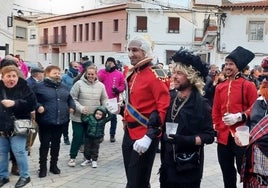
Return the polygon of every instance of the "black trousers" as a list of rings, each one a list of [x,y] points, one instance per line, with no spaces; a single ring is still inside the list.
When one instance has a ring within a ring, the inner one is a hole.
[[[153,139],[151,144],[147,151],[141,155],[140,155],[134,150],[133,149],[133,145],[135,141],[131,139],[127,130],[126,128],[125,133],[123,139],[122,146],[122,150],[125,169],[127,179],[127,183],[126,188],[150,188],[150,180],[152,168],[154,162],[156,151],[158,147],[159,139],[157,138]]]
[[[65,138],[69,138],[69,134],[68,136],[69,132],[69,123],[68,123],[64,125],[62,131],[64,139]]]
[[[39,128],[39,138],[40,142],[39,155],[39,159],[40,167],[46,167],[47,157],[49,149],[50,147],[50,154],[51,158],[50,163],[51,166],[56,165],[57,165],[58,158],[59,154],[61,138],[63,126],[67,126],[64,124],[60,125],[40,125]]]
[[[84,150],[84,155],[87,160],[93,159],[91,160],[96,161],[98,160],[100,144],[102,142],[103,138],[104,137],[99,138],[85,137]]]
[[[246,147],[241,147],[236,145],[233,137],[232,137],[230,133],[228,139],[228,143],[229,144],[225,145],[218,143],[217,149],[218,159],[221,169],[223,175],[224,187],[227,188],[236,188],[237,178],[237,172],[240,174],[242,163],[244,152],[245,154]],[[237,170],[235,167],[235,162],[236,164]]]

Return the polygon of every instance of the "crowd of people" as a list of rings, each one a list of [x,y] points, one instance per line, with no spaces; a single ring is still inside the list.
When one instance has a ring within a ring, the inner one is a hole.
[[[48,154],[50,150],[50,161],[49,172],[56,174],[62,173],[57,164],[60,153],[60,145],[62,136],[65,144],[70,146],[68,167],[76,167],[76,158],[83,145],[84,161],[79,165],[84,166],[90,165],[93,169],[98,167],[99,150],[104,138],[105,126],[110,120],[110,143],[116,142],[117,115],[122,115],[124,134],[122,144],[122,154],[126,177],[126,188],[151,188],[150,179],[156,153],[160,152],[159,184],[161,188],[199,188],[202,180],[205,153],[204,149],[205,145],[213,143],[216,136],[218,162],[221,170],[225,188],[236,188],[238,172],[245,188],[268,187],[267,149],[268,125],[267,107],[268,93],[268,57],[251,70],[248,64],[254,59],[255,54],[249,50],[239,46],[226,56],[225,61],[221,69],[214,64],[210,65],[202,60],[200,56],[185,48],[179,49],[171,58],[167,71],[163,69],[164,64],[160,62],[153,64],[153,49],[149,40],[141,36],[137,36],[129,41],[127,45],[131,66],[122,68],[119,61],[110,56],[106,59],[105,68],[99,70],[86,56],[82,57],[80,62],[73,61],[69,63],[69,67],[63,75],[59,66],[51,65],[44,69],[36,68],[28,70],[20,56],[7,55],[0,63],[1,76],[0,85],[0,114],[1,118],[0,127],[0,187],[9,182],[9,160],[12,160],[12,173],[20,176],[15,187],[25,187],[31,180],[28,168],[27,152],[30,156],[30,150],[37,134],[40,142],[39,151],[39,178],[47,177],[47,166]],[[25,135],[19,135],[14,132],[14,123],[15,119],[29,119],[36,125],[36,131]],[[249,144],[243,145],[236,129],[244,125],[249,127]],[[69,139],[69,124],[72,124],[72,137]]]

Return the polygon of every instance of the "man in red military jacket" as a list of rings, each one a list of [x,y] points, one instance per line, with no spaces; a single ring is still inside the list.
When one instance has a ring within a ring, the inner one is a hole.
[[[152,62],[151,45],[144,37],[136,37],[129,42],[128,47],[130,61],[133,66],[129,71],[127,77],[126,108],[124,113],[125,131],[122,145],[122,149],[127,180],[126,188],[146,188],[150,187],[150,179],[152,167],[159,141],[158,137],[161,133],[161,126],[163,125],[170,99],[169,93],[169,89],[166,82],[168,78],[162,69],[154,68]]]
[[[257,97],[257,91],[255,85],[241,76],[241,71],[255,56],[252,52],[243,48],[239,46],[225,58],[225,73],[228,79],[218,85],[216,88],[213,104],[212,114],[213,118],[213,122],[217,133],[218,147],[217,145],[218,159],[219,163],[222,171],[224,183],[225,188],[235,188],[236,186],[237,178],[236,169],[233,163],[236,161],[237,170],[239,174],[240,172],[242,161],[242,157],[246,148],[235,145],[234,136],[236,127],[243,125],[248,118],[250,113],[250,108],[255,101]]]

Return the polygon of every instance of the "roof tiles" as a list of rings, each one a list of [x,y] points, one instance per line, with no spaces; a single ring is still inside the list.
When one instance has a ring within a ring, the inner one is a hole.
[[[265,0],[261,1],[253,2],[237,3],[227,3],[222,5],[221,7],[226,7],[224,8],[231,7],[267,7],[268,9],[268,0]]]

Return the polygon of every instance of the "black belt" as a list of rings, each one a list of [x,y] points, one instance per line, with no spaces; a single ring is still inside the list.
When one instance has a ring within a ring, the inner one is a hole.
[[[127,127],[130,128],[135,128],[139,126],[143,126],[137,122],[127,122]]]

